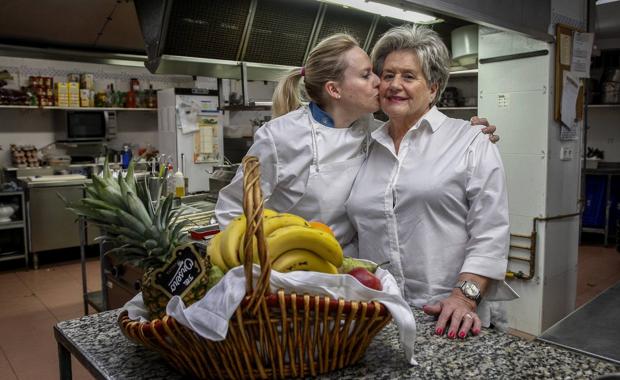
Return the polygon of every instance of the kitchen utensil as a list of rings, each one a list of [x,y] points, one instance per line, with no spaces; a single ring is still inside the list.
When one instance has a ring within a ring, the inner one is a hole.
[[[604,80],[604,81],[611,82],[620,82],[620,68],[610,68],[605,71]]]
[[[620,103],[620,82],[608,81],[610,82],[604,82],[602,86],[602,91],[601,102],[604,104],[615,104]]]
[[[13,204],[4,204],[0,203],[0,223],[6,223],[11,221],[11,216],[17,211],[18,207],[17,205]]]

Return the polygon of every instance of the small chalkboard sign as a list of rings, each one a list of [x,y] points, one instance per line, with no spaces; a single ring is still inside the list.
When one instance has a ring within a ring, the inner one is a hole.
[[[193,245],[187,245],[177,248],[173,254],[174,259],[167,266],[160,269],[155,272],[155,283],[163,292],[171,297],[177,295],[183,297],[186,290],[190,289],[193,283],[200,279],[201,275],[205,269],[198,258],[201,255]]]

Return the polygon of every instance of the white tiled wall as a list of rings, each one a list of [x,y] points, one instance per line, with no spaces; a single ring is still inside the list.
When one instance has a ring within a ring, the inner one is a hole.
[[[39,149],[53,142],[54,138],[53,125],[54,120],[53,113],[59,111],[49,110],[25,109],[0,109],[0,157],[0,166],[11,166],[9,144],[24,145],[33,145]],[[135,147],[146,147],[149,143],[153,148],[157,146],[157,112],[117,111],[117,118],[118,132],[116,138],[108,142],[108,147],[119,150],[123,145],[128,143]]]
[[[578,210],[580,162],[579,157],[580,141],[562,142],[559,138],[559,124],[553,120],[553,103],[554,45],[508,32],[492,32],[486,29],[479,37],[480,58],[492,57],[532,51],[547,50],[547,55],[479,65],[479,112],[497,124],[502,139],[499,146],[506,170],[509,195],[511,233],[528,235],[532,232],[534,218],[569,214]],[[538,222],[536,226],[537,232],[535,278],[529,281],[515,279],[508,281],[522,297],[518,300],[507,303],[511,327],[537,335],[573,310],[575,301],[578,240],[578,218],[569,218],[556,221]],[[570,17],[577,18],[582,16],[570,13],[584,5],[582,0],[565,2],[552,1],[555,13],[567,12]],[[569,161],[561,161],[559,152],[564,145],[575,150],[574,158]],[[528,265],[510,260],[509,270],[527,272]],[[528,257],[527,251],[512,248],[510,254],[515,256]],[[513,239],[511,243],[528,246],[528,239]]]
[[[28,85],[28,79],[29,75],[53,76],[55,81],[65,81],[68,73],[93,73],[95,80],[95,91],[102,91],[110,84],[114,84],[115,90],[128,91],[130,78],[138,78],[143,89],[151,85],[156,89],[174,87],[193,87],[193,79],[188,76],[166,76],[150,74],[144,67],[131,67],[75,62],[7,57],[0,57],[0,70],[6,69],[13,75],[14,79],[8,83],[7,88],[17,88]],[[10,166],[10,156],[8,150],[9,144],[32,145],[40,148],[54,141],[53,128],[53,110],[11,109],[0,109],[0,166]],[[121,148],[124,143],[131,143],[135,146],[157,145],[157,112],[118,111],[117,115],[118,119],[118,129],[117,138],[109,142],[110,148]]]
[[[546,204],[548,117],[550,106],[548,86],[550,75],[550,59],[548,55],[538,57],[483,64],[479,64],[479,112],[485,115],[497,125],[502,139],[499,146],[506,172],[509,197],[509,207],[511,223],[511,233],[529,235],[532,230],[532,219],[546,214]],[[507,303],[511,327],[534,334],[540,333],[543,293],[542,280],[544,276],[545,237],[542,233],[537,244],[536,277],[530,281],[511,279],[510,283],[520,295],[520,299]],[[479,36],[480,57],[492,57],[544,49],[548,49],[547,43],[532,41],[522,36],[507,32],[492,33],[487,30]],[[528,272],[528,265],[510,260],[509,270]],[[527,257],[529,252],[518,249],[510,249],[510,255]],[[512,239],[512,245],[529,246],[530,242],[526,239]]]

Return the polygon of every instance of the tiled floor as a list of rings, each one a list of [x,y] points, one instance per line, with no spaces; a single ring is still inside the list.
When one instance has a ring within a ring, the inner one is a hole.
[[[584,246],[580,247],[578,263],[578,273],[577,286],[576,307],[580,306],[611,286],[620,281],[620,253],[613,248],[605,248],[601,246]]]
[[[59,375],[56,342],[53,335],[53,326],[59,321],[76,318],[83,315],[81,269],[79,260],[43,266],[37,270],[0,271],[0,379],[6,380],[47,379],[57,379]],[[101,289],[99,270],[99,263],[97,259],[88,259],[87,266],[88,291]],[[93,379],[93,377],[73,358],[73,379]]]
[[[43,266],[38,270],[30,270],[0,271],[0,380],[58,379],[57,349],[52,329],[53,325],[60,321],[79,317],[83,315],[81,270],[78,260]],[[579,306],[620,280],[620,254],[613,249],[596,246],[582,246],[580,249],[578,283],[576,306]],[[89,259],[87,264],[88,291],[100,290],[99,262],[95,259]],[[74,359],[73,364],[73,379],[92,379],[89,373]]]

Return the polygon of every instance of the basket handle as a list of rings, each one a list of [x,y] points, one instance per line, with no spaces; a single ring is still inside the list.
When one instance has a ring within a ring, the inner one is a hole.
[[[259,302],[266,294],[270,292],[270,281],[271,267],[265,238],[263,228],[263,207],[264,201],[260,185],[260,164],[258,158],[254,156],[245,156],[242,161],[244,177],[243,178],[243,209],[246,220],[246,228],[243,243],[245,255],[244,260],[244,272],[246,280],[246,296],[250,297],[249,301],[246,305],[246,310],[250,310],[254,315],[258,310]],[[256,289],[253,289],[253,275],[252,271],[253,259],[253,238],[256,238],[261,273],[257,283]]]

